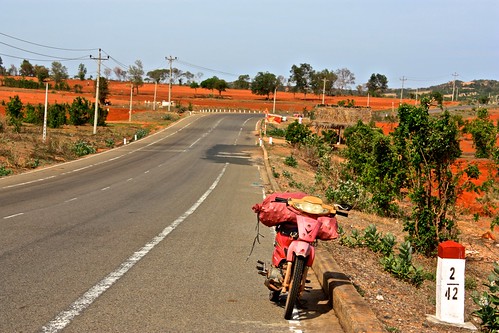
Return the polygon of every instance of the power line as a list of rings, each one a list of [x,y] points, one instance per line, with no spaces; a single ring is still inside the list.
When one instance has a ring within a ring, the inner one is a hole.
[[[22,42],[41,47],[59,50],[70,51],[74,51],[78,52],[85,51],[93,51],[98,50],[97,48],[85,49],[73,49],[56,47],[40,44],[32,42],[19,38],[3,33],[0,32],[0,35],[2,35]]]
[[[41,56],[53,59],[54,60],[75,60],[75,58],[57,57],[58,56],[48,55],[28,50],[14,46],[0,41],[0,44],[2,44],[15,49],[25,52]],[[77,57],[76,59],[78,59]]]
[[[218,73],[231,76],[238,77],[238,75],[231,73],[226,72],[218,70],[212,69],[205,67],[197,65],[191,64],[187,62],[181,60],[177,60],[179,63],[187,66],[199,69],[206,70],[212,72]]]

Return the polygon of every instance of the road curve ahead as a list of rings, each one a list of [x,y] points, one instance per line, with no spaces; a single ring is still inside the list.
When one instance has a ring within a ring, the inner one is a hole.
[[[256,219],[250,207],[262,199],[263,192],[258,168],[260,163],[251,158],[253,149],[257,149],[254,129],[259,116],[246,114],[192,115],[156,134],[120,148],[76,161],[21,175],[0,179],[0,332],[284,332],[303,330],[303,321],[286,321],[282,319],[283,309],[267,300],[267,292],[254,268],[256,259],[270,259],[272,240],[271,230],[259,228],[263,237],[248,260],[255,235]]]

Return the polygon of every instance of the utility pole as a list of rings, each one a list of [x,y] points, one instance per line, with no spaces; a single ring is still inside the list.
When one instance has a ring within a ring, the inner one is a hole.
[[[451,75],[454,76],[453,85],[452,97],[452,101],[454,101],[455,91],[455,83],[456,77],[459,75],[455,72],[455,73]],[[457,98],[456,99],[457,101]]]
[[[404,84],[404,82],[408,79],[404,76],[400,79],[402,82],[402,86],[401,90],[400,103],[402,103],[403,96]]]
[[[169,82],[169,87],[168,104],[168,112],[170,112],[171,106],[171,98],[172,80],[172,62],[175,60],[177,60],[177,57],[174,57],[170,56],[165,59],[169,61],[169,75],[170,73]]]
[[[323,88],[322,101],[322,105],[325,105],[325,90],[326,82],[328,81],[325,77],[323,80]]]
[[[108,57],[103,59],[101,56],[101,50],[99,47],[99,53],[98,58],[96,58],[91,55],[90,56],[91,59],[96,59],[98,64],[97,74],[96,89],[95,106],[94,117],[94,121],[93,134],[95,135],[97,131],[98,114],[99,98],[100,75],[100,71],[101,61],[109,59],[109,55]]]

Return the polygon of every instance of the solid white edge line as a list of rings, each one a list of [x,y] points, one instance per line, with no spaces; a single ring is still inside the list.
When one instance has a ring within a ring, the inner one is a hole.
[[[180,224],[200,206],[217,186],[226,170],[228,163],[226,163],[224,167],[214,182],[206,192],[199,198],[197,202],[171,224],[149,242],[131,256],[116,269],[104,278],[98,283],[92,287],[66,309],[58,314],[54,319],[42,327],[41,331],[48,333],[55,333],[60,331],[70,324],[73,319],[80,314],[87,308],[103,293],[108,289],[123,276],[139,261],[146,255]]]

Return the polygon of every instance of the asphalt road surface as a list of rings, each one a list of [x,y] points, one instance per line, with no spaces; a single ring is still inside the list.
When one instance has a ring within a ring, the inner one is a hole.
[[[258,163],[251,159],[251,151],[256,149],[255,125],[262,116],[251,114],[193,115],[156,134],[117,149],[76,161],[17,176],[0,178],[0,332],[291,332],[336,331],[340,329],[318,285],[313,281],[307,309],[297,310],[295,320],[283,320],[283,307],[268,301],[268,292],[254,267],[257,259],[269,260],[272,249],[272,231],[262,226],[259,231],[263,236],[248,259],[256,233],[256,219],[250,207],[263,199],[263,192]]]

